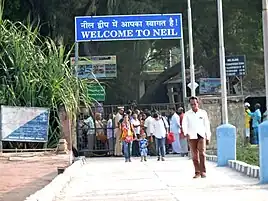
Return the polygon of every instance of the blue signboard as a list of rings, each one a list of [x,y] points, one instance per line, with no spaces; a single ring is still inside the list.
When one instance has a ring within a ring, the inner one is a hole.
[[[7,141],[30,142],[47,142],[48,138],[49,120],[49,109],[45,108],[21,107],[1,106],[1,135],[2,141]]]
[[[245,55],[241,55],[239,56],[227,56],[226,55],[225,60],[226,76],[228,77],[237,76],[242,76],[246,75],[246,59]]]
[[[157,39],[180,39],[182,36],[182,14],[151,14],[149,15],[131,15],[123,16],[125,15],[113,16],[83,16],[75,18],[75,42],[98,41],[125,40],[134,40]]]
[[[221,93],[221,79],[219,78],[200,78],[199,89],[199,93],[202,95],[216,95]]]

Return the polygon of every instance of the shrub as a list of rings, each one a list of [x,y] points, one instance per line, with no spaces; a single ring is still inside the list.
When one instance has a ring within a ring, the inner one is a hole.
[[[254,165],[259,166],[259,147],[255,145],[246,144],[241,143],[241,141],[240,140],[237,144],[237,160],[245,162],[251,165]]]
[[[76,119],[77,110],[80,103],[89,103],[89,99],[86,96],[86,88],[85,84],[74,76],[74,71],[69,64],[69,58],[71,51],[67,52],[62,45],[57,45],[50,39],[39,36],[39,26],[26,25],[20,22],[13,22],[2,18],[3,8],[4,1],[0,0],[0,104],[15,106],[38,107],[49,107],[51,111],[50,120],[49,139],[48,146],[55,147],[60,136],[60,130],[58,109],[63,106],[72,120]]]

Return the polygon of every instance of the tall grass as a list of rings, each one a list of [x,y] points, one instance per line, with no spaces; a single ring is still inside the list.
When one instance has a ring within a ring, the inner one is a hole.
[[[71,51],[67,52],[63,46],[57,46],[50,38],[44,38],[39,35],[39,26],[26,25],[20,22],[12,22],[2,18],[4,1],[0,0],[0,104],[15,106],[42,107],[48,107],[51,111],[49,139],[48,145],[54,147],[60,136],[60,129],[58,109],[63,106],[70,117],[75,120],[76,113],[80,103],[89,104],[89,99],[85,96],[86,92],[85,84],[81,81],[77,80],[69,64],[69,58]]]

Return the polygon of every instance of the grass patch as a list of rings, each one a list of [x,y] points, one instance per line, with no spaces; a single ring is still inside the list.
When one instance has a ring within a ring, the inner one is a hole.
[[[237,146],[237,160],[242,161],[251,165],[254,165],[259,166],[259,147],[255,145],[251,145],[249,144],[245,145],[241,143],[238,143]]]

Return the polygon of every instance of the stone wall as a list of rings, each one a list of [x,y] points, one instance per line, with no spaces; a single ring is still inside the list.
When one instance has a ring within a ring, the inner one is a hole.
[[[203,96],[198,98],[200,98],[200,107],[208,112],[209,120],[210,118],[212,136],[211,141],[211,143],[208,149],[216,149],[217,145],[216,144],[216,128],[222,123],[221,106],[221,97],[217,96]],[[228,119],[230,124],[234,125],[237,129],[237,135],[242,137],[244,132],[244,98],[240,96],[231,96],[233,97],[228,97]]]

